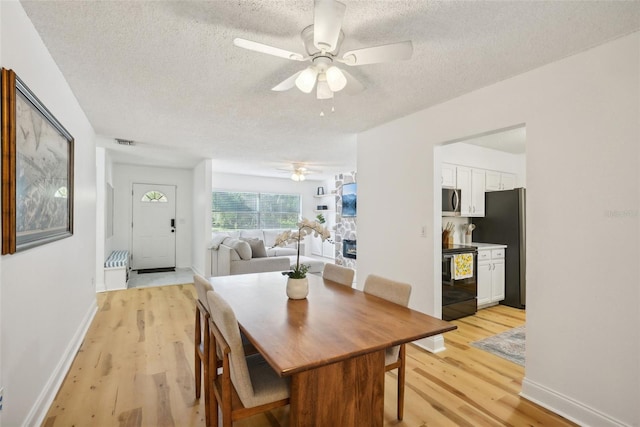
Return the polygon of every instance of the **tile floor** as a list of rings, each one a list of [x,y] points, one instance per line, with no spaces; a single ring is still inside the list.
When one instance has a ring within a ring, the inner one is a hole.
[[[178,268],[173,272],[148,273],[140,274],[136,271],[131,271],[129,277],[128,288],[137,288],[159,286],[178,284],[193,283],[193,277],[194,273],[191,268]]]

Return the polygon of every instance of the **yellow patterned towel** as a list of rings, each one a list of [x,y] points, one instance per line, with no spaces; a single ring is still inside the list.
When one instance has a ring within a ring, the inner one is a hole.
[[[452,268],[453,270],[452,274],[454,280],[457,280],[466,278],[473,277],[473,254],[465,253],[467,254],[459,254],[453,256]]]

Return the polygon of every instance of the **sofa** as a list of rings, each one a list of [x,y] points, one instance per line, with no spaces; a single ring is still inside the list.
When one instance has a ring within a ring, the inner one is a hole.
[[[254,229],[252,230],[237,230],[225,232],[214,232],[209,247],[211,258],[211,276],[219,276],[278,271],[288,271],[295,266],[297,254],[296,244],[292,244],[282,247],[274,247],[276,237],[286,230],[283,229]],[[300,254],[300,263],[310,266],[308,273],[322,274],[324,266],[324,261],[304,256],[304,243],[301,243]]]

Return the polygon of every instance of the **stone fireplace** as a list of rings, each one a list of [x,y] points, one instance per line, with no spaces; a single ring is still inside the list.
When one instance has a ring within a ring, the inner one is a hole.
[[[334,231],[335,243],[335,263],[344,266],[357,270],[356,261],[356,216],[342,216],[342,187],[346,184],[356,183],[356,172],[341,173],[335,177],[336,199],[336,225]]]

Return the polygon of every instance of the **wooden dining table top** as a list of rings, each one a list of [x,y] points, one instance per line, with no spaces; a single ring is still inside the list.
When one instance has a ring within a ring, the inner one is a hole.
[[[457,327],[450,323],[349,287],[309,274],[309,293],[306,299],[292,300],[287,297],[286,286],[288,277],[279,272],[213,277],[209,279],[213,287],[233,308],[242,331],[280,376],[285,376],[390,347],[453,330]]]

